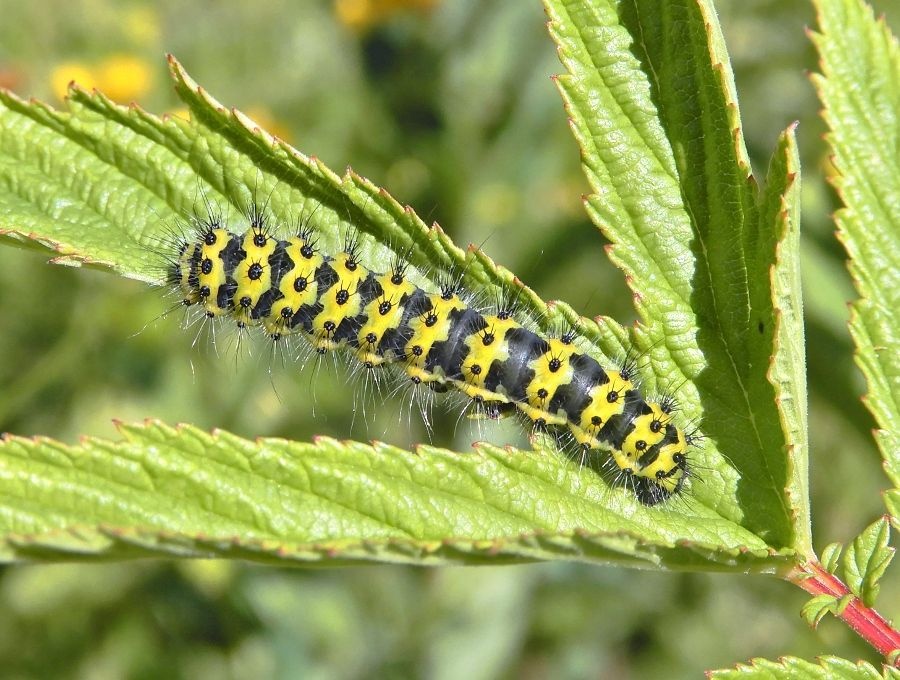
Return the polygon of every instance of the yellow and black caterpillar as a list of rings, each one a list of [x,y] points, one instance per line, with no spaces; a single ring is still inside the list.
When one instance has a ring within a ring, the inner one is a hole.
[[[545,338],[517,322],[509,311],[479,312],[461,298],[458,286],[445,284],[439,293],[429,293],[408,280],[405,263],[397,261],[386,274],[363,267],[353,238],[334,256],[319,251],[314,233],[305,227],[284,241],[270,233],[265,215],[251,207],[248,231],[242,234],[231,233],[215,215],[195,220],[191,236],[179,239],[166,275],[187,306],[200,305],[206,316],[235,319],[239,327],[261,326],[274,341],[290,335],[302,335],[319,354],[344,347],[368,370],[391,364],[401,365],[410,379],[436,391],[457,390],[475,401],[481,411],[494,419],[519,410],[537,427],[567,432],[583,451],[600,449],[610,453],[609,470],[646,505],[654,505],[681,491],[688,474],[686,453],[692,438],[672,422],[673,400],[664,398],[658,403],[645,400],[631,379],[630,369],[606,370],[594,358],[577,350],[569,333],[558,338]]]

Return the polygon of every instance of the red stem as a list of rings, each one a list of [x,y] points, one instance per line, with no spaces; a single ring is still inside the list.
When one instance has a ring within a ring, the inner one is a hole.
[[[865,606],[860,599],[854,596],[839,617],[869,644],[886,657],[893,651],[900,649],[900,632],[892,627],[890,623],[875,610]],[[851,593],[848,587],[838,578],[824,569],[818,562],[810,561],[799,567],[789,576],[790,580],[812,595],[831,595],[839,599]],[[894,667],[900,667],[900,656],[894,663]]]

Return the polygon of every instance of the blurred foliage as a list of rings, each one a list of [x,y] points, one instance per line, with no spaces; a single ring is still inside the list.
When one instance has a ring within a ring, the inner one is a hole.
[[[176,111],[162,53],[171,51],[212,94],[336,169],[348,164],[437,222],[462,245],[473,240],[545,298],[562,297],[584,313],[633,320],[630,295],[579,204],[586,187],[560,101],[548,76],[560,71],[538,1],[408,0],[262,1],[251,3],[89,0],[0,1],[0,85],[56,103],[70,78],[155,112]],[[783,583],[761,579],[631,572],[563,564],[429,570],[383,567],[322,571],[286,571],[240,564],[143,562],[98,566],[11,567],[0,571],[0,658],[6,677],[434,677],[682,677],[755,656],[837,654],[876,660],[848,630],[830,620],[813,634],[798,619],[804,595]],[[237,352],[225,342],[197,349],[174,317],[158,318],[166,303],[140,284],[93,272],[45,266],[40,255],[1,249],[0,289],[17,293],[0,296],[0,431],[49,435],[70,441],[82,434],[115,436],[110,421],[156,417],[253,435],[376,437],[404,446],[429,438],[413,405],[393,400],[363,415],[341,367],[275,365],[264,344]],[[884,485],[870,433],[873,422],[858,400],[864,384],[851,359],[845,302],[854,297],[830,216],[836,207],[815,96],[803,72],[817,67],[803,27],[815,24],[810,5],[800,0],[721,0],[718,8],[735,70],[749,150],[757,173],[764,173],[778,131],[798,119],[803,165],[803,221],[812,450],[812,495],[816,544],[849,540],[881,510],[878,492]],[[476,438],[521,444],[516,426],[475,428],[438,408],[433,415],[434,442],[461,449]],[[885,583],[881,606],[896,613],[900,590],[895,580]],[[900,1],[874,2],[898,28]]]

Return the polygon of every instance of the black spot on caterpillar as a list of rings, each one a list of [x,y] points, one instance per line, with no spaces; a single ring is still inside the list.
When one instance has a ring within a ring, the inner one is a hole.
[[[628,362],[618,370],[608,370],[574,345],[572,333],[550,338],[530,330],[505,309],[491,313],[468,304],[459,284],[447,284],[431,294],[408,279],[407,264],[397,259],[386,273],[371,270],[360,261],[357,238],[349,236],[340,252],[326,253],[319,248],[314,231],[304,226],[285,238],[277,238],[264,211],[254,204],[247,211],[248,228],[232,232],[215,211],[192,221],[189,232],[172,244],[166,276],[186,307],[198,309],[210,319],[231,319],[239,328],[260,327],[274,342],[300,335],[319,355],[339,350],[353,356],[367,372],[398,365],[412,383],[440,392],[453,389],[472,400],[480,412],[494,419],[519,411],[537,428],[563,434],[585,454],[598,450],[608,454],[606,468],[645,505],[656,505],[681,491],[688,476],[687,450],[693,439],[673,422],[674,400],[667,397],[656,402],[645,399],[633,380],[633,364]]]

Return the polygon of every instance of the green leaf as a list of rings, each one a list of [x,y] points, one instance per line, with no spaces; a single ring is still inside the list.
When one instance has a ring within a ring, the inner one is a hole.
[[[433,282],[449,271],[461,274],[468,284],[483,291],[486,298],[513,299],[545,332],[575,324],[574,334],[585,344],[599,346],[609,357],[625,354],[624,331],[610,319],[598,323],[578,316],[564,302],[549,306],[479,251],[463,252],[436,226],[430,228],[408,207],[399,205],[387,192],[349,170],[341,178],[314,157],[307,157],[263,130],[238,110],[229,111],[196,84],[173,57],[168,58],[178,94],[191,111],[190,122],[171,115],[160,119],[134,106],[121,107],[99,93],[88,93],[75,87],[69,91],[69,111],[56,111],[38,101],[24,102],[8,91],[0,91],[0,237],[26,247],[43,247],[55,255],[54,262],[99,267],[154,284],[165,282],[165,245],[177,220],[205,213],[207,202],[224,209],[224,219],[239,219],[252,199],[260,200],[279,222],[292,223],[302,219],[316,228],[323,247],[338,249],[349,225],[363,233],[361,254],[372,264],[382,263],[387,267],[393,255],[400,254]]]
[[[309,220],[322,236],[323,246],[338,249],[348,223],[363,233],[363,258],[376,267],[401,251],[418,268],[423,285],[433,284],[443,271],[463,271],[468,288],[486,297],[514,298],[545,332],[574,326],[578,343],[590,352],[621,358],[628,349],[625,331],[613,321],[580,319],[563,303],[548,306],[478,251],[462,252],[438,229],[429,227],[380,189],[349,171],[342,177],[266,134],[239,112],[228,112],[171,60],[177,91],[191,111],[191,121],[156,118],[136,108],[117,107],[101,95],[72,90],[67,113],[2,94],[0,104],[0,233],[19,243],[48,248],[63,262],[96,266],[159,284],[166,260],[160,249],[177,219],[205,210],[205,200],[224,207],[227,219],[237,219],[250,200],[262,198],[277,221]],[[681,387],[681,376],[695,376],[706,385],[704,430],[710,441],[697,455],[690,493],[658,508],[643,508],[625,492],[612,492],[594,472],[584,471],[594,485],[587,511],[583,486],[570,488],[580,512],[564,520],[526,514],[528,528],[483,524],[463,512],[464,534],[443,534],[435,527],[405,544],[414,561],[427,562],[432,540],[506,544],[524,531],[604,536],[608,540],[585,558],[686,568],[788,570],[795,543],[804,545],[802,520],[793,534],[792,521],[806,517],[805,507],[788,508],[786,440],[769,447],[779,421],[775,390],[761,368],[751,375],[732,361],[731,350],[770,357],[775,350],[775,287],[769,281],[777,264],[775,246],[793,215],[793,140],[787,133],[771,166],[769,195],[759,197],[749,184],[741,151],[715,161],[735,165],[726,186],[713,185],[711,193],[727,190],[747,203],[752,220],[741,220],[741,228],[754,233],[752,252],[763,242],[769,258],[745,267],[765,274],[762,289],[770,311],[764,347],[732,348],[716,327],[749,312],[746,290],[734,312],[706,309],[710,280],[728,288],[731,265],[716,259],[732,257],[720,240],[733,241],[736,232],[725,230],[726,210],[710,197],[711,206],[690,206],[707,220],[698,228],[680,200],[681,155],[675,160],[650,100],[640,103],[641,130],[657,134],[649,153],[662,165],[653,182],[635,187],[626,202],[635,219],[616,225],[617,258],[644,297],[641,313],[657,321],[636,331],[636,346],[647,355],[653,374],[668,376],[665,384],[645,374],[647,392],[678,388],[687,422],[699,418],[701,397],[692,382]],[[49,534],[80,546],[81,535],[91,547],[73,551],[122,557],[121,544],[110,545],[105,526],[122,534],[147,536],[146,508],[134,516],[93,517],[95,501],[74,500],[71,514],[48,512],[47,525],[37,521],[40,505],[32,507],[35,534],[49,559],[61,556]],[[718,33],[694,30],[706,21],[693,15],[693,50],[712,35],[718,67],[697,67],[712,103],[703,101],[733,124],[733,93],[720,77],[727,70]],[[176,526],[150,526],[153,546],[171,534],[193,546],[199,535],[220,546],[221,526]],[[212,482],[207,500],[226,507],[242,486]],[[189,468],[156,486],[161,496],[190,483]],[[332,538],[339,545],[379,539],[356,527]],[[559,475],[573,467],[558,451],[540,452]],[[627,51],[616,55],[637,68],[647,96],[650,64],[636,62]],[[568,548],[515,554],[515,560],[571,555]],[[707,122],[710,134],[735,139],[714,114]],[[19,473],[27,478],[42,466],[38,449]],[[714,363],[727,368],[723,394],[713,379]],[[487,469],[478,469],[482,486],[503,482]],[[177,464],[174,450],[158,450],[161,464]],[[321,537],[294,536],[295,543],[307,546]],[[302,509],[309,517],[326,512],[315,504]],[[324,557],[352,559],[330,546]],[[395,559],[389,551],[375,551],[370,559]],[[371,447],[347,445],[355,450],[374,457]],[[359,494],[339,499],[353,509]],[[708,520],[716,526],[701,538],[699,532]],[[695,329],[695,303],[704,324]],[[253,540],[269,540],[246,527]],[[331,475],[341,475],[336,456]],[[13,523],[5,531],[19,533],[22,529]],[[626,191],[617,174],[608,177]],[[708,242],[698,250],[698,232]],[[115,458],[105,458],[102,465],[115,466]],[[592,211],[604,207],[593,197]],[[737,450],[738,438],[751,437]]]
[[[783,135],[771,163],[766,191],[760,192],[751,176],[743,140],[729,62],[713,8],[707,2],[638,0],[627,4],[600,0],[545,0],[552,33],[568,73],[558,80],[593,193],[588,198],[589,214],[613,244],[612,258],[626,273],[644,323],[633,332],[634,344],[649,356],[657,374],[670,377],[661,389],[684,382],[684,407],[689,418],[702,418],[702,429],[711,445],[700,462],[705,471],[692,492],[706,504],[761,536],[771,545],[788,545],[811,555],[806,470],[805,373],[797,251],[799,167],[792,130]]]
[[[833,613],[837,616],[841,616],[844,612],[850,603],[853,601],[854,597],[852,594],[846,594],[840,598],[837,602]]]
[[[879,582],[894,556],[894,549],[889,547],[890,525],[887,517],[882,517],[863,531],[848,547],[842,561],[846,584],[863,602],[868,607],[873,607],[880,587]]]
[[[761,659],[753,659],[750,665],[741,664],[732,669],[725,669],[708,672],[708,677],[717,680],[749,680],[753,679],[766,680],[813,680],[817,678],[828,680],[839,678],[846,680],[871,680],[892,677],[890,669],[885,669],[883,674],[870,664],[863,662],[854,662],[832,656],[823,656],[812,662],[793,657],[783,657],[776,661]]]
[[[793,512],[792,522],[797,529],[798,548],[806,555],[812,554],[808,480],[808,426],[806,394],[805,338],[799,255],[800,164],[793,125],[779,138],[779,145],[772,159],[763,195],[756,243],[747,252],[766,253],[774,249],[774,260],[759,258],[754,280],[770,280],[771,292],[764,286],[751,286],[751,309],[755,315],[770,307],[768,295],[772,296],[771,312],[776,322],[770,330],[760,315],[757,327],[758,334],[767,338],[765,343],[753,345],[755,353],[751,361],[754,366],[770,362],[766,378],[775,388],[776,405],[786,442],[789,503]],[[761,384],[755,384],[760,404],[768,398],[768,388]],[[770,340],[774,347],[774,356],[765,356]]]
[[[830,131],[827,136],[837,173],[834,181],[845,207],[836,214],[839,236],[850,257],[849,268],[860,297],[852,306],[850,328],[857,350],[856,359],[868,382],[868,393],[864,400],[879,426],[876,435],[887,473],[895,487],[900,487],[900,307],[900,161],[897,154],[900,143],[900,48],[883,20],[875,21],[871,7],[859,0],[816,0],[820,33],[812,35],[821,59],[822,74],[813,77]]]
[[[559,559],[679,568],[710,567],[739,571],[770,568],[788,559],[775,556],[757,537],[709,512],[674,508],[640,510],[636,499],[611,494],[591,470],[545,454],[480,445],[466,455],[424,446],[411,453],[383,444],[367,445],[322,438],[311,444],[274,439],[247,440],[222,432],[210,435],[188,425],[174,429],[155,421],[139,426],[120,426],[122,442],[87,439],[73,448],[51,440],[6,436],[0,444],[0,560],[116,559],[146,556],[221,556],[277,563],[329,562],[335,564],[380,561],[426,564],[505,562]]]
[[[841,543],[834,542],[828,545],[823,549],[820,562],[823,568],[830,573],[834,574],[837,568],[839,560],[843,547]]]
[[[900,528],[900,489],[892,489],[885,492],[884,496],[885,504],[895,527]]]
[[[823,617],[829,613],[836,613],[838,605],[837,597],[830,595],[819,595],[812,598],[804,604],[801,610],[801,615],[811,628],[816,628]]]

